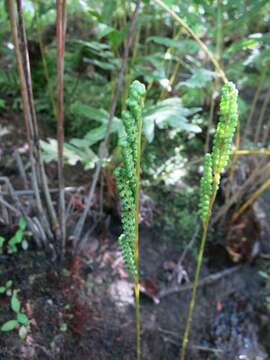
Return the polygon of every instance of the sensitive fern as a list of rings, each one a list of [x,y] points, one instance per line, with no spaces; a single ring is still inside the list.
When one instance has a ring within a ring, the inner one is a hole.
[[[199,211],[202,221],[206,221],[207,220],[209,211],[210,203],[212,195],[212,184],[213,180],[212,165],[212,158],[211,154],[207,153],[204,158],[204,171],[200,184],[200,194]]]
[[[117,168],[115,171],[116,182],[121,204],[121,215],[123,232],[119,238],[119,244],[125,264],[132,275],[136,277],[138,272],[136,260],[135,248],[135,244],[138,222],[138,212],[137,203],[139,187],[140,156],[139,152],[141,139],[142,117],[143,100],[145,95],[145,86],[138,81],[134,81],[130,87],[128,99],[126,100],[127,110],[122,113],[122,118],[125,130],[120,146],[123,162],[123,167]]]
[[[213,149],[212,153],[213,165],[213,172],[216,178],[216,182],[219,183],[220,175],[225,168],[228,162],[231,153],[233,137],[237,126],[238,120],[238,106],[237,102],[238,98],[238,92],[235,86],[232,82],[228,82],[223,86],[220,105],[220,117],[218,125],[215,133]]]
[[[221,174],[227,164],[231,154],[233,138],[238,121],[238,107],[237,102],[238,96],[238,92],[235,86],[231,81],[223,85],[220,106],[220,118],[214,137],[212,154],[206,154],[204,161],[204,172],[201,180],[200,189],[200,195],[199,212],[202,220],[204,223],[208,219],[211,202],[213,203],[213,198],[218,189]]]
[[[212,154],[206,154],[204,160],[204,170],[200,185],[200,195],[199,212],[203,225],[203,230],[201,242],[197,259],[197,264],[193,287],[192,294],[189,306],[188,316],[182,341],[182,345],[180,353],[180,360],[184,360],[185,356],[185,352],[188,342],[190,329],[192,320],[192,316],[196,300],[196,295],[203,259],[204,250],[206,242],[209,221],[212,211],[213,206],[219,186],[220,176],[226,166],[231,153],[233,137],[237,126],[238,118],[238,108],[237,101],[238,93],[233,83],[229,82],[223,86],[220,107],[220,119],[215,133]]]

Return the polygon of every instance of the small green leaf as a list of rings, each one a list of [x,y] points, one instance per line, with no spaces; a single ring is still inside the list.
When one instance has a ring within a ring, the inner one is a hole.
[[[0,294],[4,294],[6,290],[6,287],[2,287],[4,286],[0,287]]]
[[[0,236],[0,249],[2,247],[5,241],[5,238],[4,238]]]
[[[20,217],[19,222],[18,224],[20,229],[23,230],[25,230],[27,224],[26,221],[23,217]]]
[[[20,312],[21,304],[17,296],[18,290],[14,290],[12,295],[11,302],[11,307],[14,312],[18,313]]]
[[[24,325],[28,325],[29,321],[29,320],[26,314],[22,313],[18,313],[17,316],[17,320],[20,324]]]
[[[8,280],[5,285],[6,289],[10,288],[11,287],[13,282],[11,281],[13,280]]]
[[[7,332],[11,331],[16,327],[18,323],[17,320],[10,320],[8,321],[2,325],[1,330],[3,332]]]

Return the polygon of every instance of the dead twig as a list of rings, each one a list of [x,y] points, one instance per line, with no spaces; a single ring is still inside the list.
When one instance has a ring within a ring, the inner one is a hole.
[[[12,34],[15,49],[17,66],[20,84],[21,94],[23,106],[23,110],[28,143],[30,151],[31,175],[32,184],[35,194],[36,204],[38,212],[47,235],[48,239],[52,239],[52,231],[47,225],[49,222],[41,200],[39,184],[41,184],[46,201],[49,215],[55,230],[58,228],[58,224],[56,214],[50,197],[44,165],[41,157],[41,153],[36,115],[34,105],[29,58],[23,15],[22,4],[22,0],[16,0],[17,10],[15,6],[15,1],[9,0],[8,2]]]
[[[29,185],[27,177],[24,166],[22,160],[21,156],[18,150],[15,150],[14,153],[14,155],[17,165],[23,183],[24,189],[29,189]]]
[[[66,23],[66,0],[57,0],[56,4],[57,20],[57,32],[56,36],[57,48],[57,83],[56,106],[57,133],[58,155],[58,171],[59,193],[59,212],[60,226],[62,245],[61,252],[61,256],[64,256],[66,240],[65,212],[65,204],[64,181],[64,172],[63,174],[64,166],[64,59],[65,45]]]
[[[179,346],[180,339],[178,342],[179,334],[176,332],[172,331],[160,328],[159,327],[159,331],[166,336],[163,336],[163,337],[165,341],[169,342],[174,345]],[[187,346],[191,349],[192,349],[200,351],[218,353],[223,353],[222,349],[212,348],[205,346],[191,344]],[[169,337],[166,335],[170,335],[174,337],[174,338]]]
[[[0,177],[0,182],[4,183],[8,189],[9,190],[9,194],[16,205],[17,210],[19,211],[20,215],[24,217],[30,230],[32,233],[36,241],[38,246],[40,245],[40,240],[43,240],[43,236],[41,235],[40,231],[38,231],[36,226],[34,222],[28,215],[24,208],[15,192],[13,187],[10,182],[10,180],[6,177]],[[46,223],[46,219],[43,219],[42,227],[43,225],[48,226],[44,229],[46,229],[46,234],[49,233],[50,235],[50,230],[49,225],[50,224]],[[46,242],[46,246],[48,245]],[[46,241],[46,236],[45,239]]]
[[[224,277],[232,274],[240,269],[241,265],[237,265],[239,266],[232,267],[228,269],[226,269],[217,273],[212,274],[206,277],[200,281],[198,285],[199,287],[208,285],[219,280]],[[189,284],[177,286],[178,285],[175,286],[163,289],[160,291],[157,297],[160,299],[173,294],[179,293],[183,291],[192,290],[194,284],[190,283]]]

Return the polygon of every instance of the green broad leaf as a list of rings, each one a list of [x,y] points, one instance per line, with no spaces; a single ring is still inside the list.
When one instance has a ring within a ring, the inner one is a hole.
[[[18,313],[17,315],[17,319],[18,323],[22,324],[23,325],[27,325],[29,324],[29,320],[26,314],[22,313]]]
[[[0,294],[4,294],[6,291],[6,287],[1,286],[0,289]]]
[[[0,236],[0,249],[2,247],[5,241],[5,238],[4,238]]]
[[[11,287],[13,283],[12,280],[8,280],[5,285],[6,289],[12,288]]]
[[[73,42],[75,43],[86,47],[90,49],[98,52],[102,52],[102,51],[110,49],[110,46],[107,44],[99,42],[89,42],[81,40],[77,40]]]
[[[2,250],[5,240],[3,237],[0,237],[0,254],[4,253],[3,252],[3,248]]]
[[[24,235],[24,231],[21,229],[19,229],[15,234],[9,241],[10,246],[11,245],[15,245],[20,244],[22,240]]]
[[[149,143],[151,143],[153,141],[154,137],[155,126],[155,122],[150,120],[144,120],[143,123],[143,133]]]
[[[12,294],[11,301],[11,308],[14,312],[18,314],[20,312],[21,304],[21,303],[17,296],[18,290],[14,290]]]
[[[204,87],[216,77],[216,73],[208,70],[206,69],[194,69],[192,72],[192,77],[187,80],[183,82],[180,82],[177,87],[184,85],[190,88],[202,88]]]
[[[96,66],[102,69],[103,70],[108,70],[112,71],[116,70],[118,61],[114,62],[110,61],[112,62],[108,62],[97,60],[92,60],[89,62]]]
[[[165,46],[169,48],[174,48],[179,50],[184,53],[189,53],[193,54],[197,52],[198,48],[198,46],[195,41],[191,40],[182,39],[177,40],[165,37],[157,36],[152,36],[148,37],[147,42],[151,41],[157,44]]]
[[[65,162],[72,166],[73,166],[80,162],[84,165],[85,169],[89,169],[93,168],[98,160],[98,158],[94,152],[92,151],[90,147],[92,144],[88,141],[84,139],[72,139],[70,143],[64,143],[64,156]],[[54,139],[49,139],[48,142],[42,141],[41,144],[43,152],[44,159],[46,162],[57,161],[58,157],[57,145],[57,141]]]
[[[115,29],[113,27],[109,26],[106,24],[102,23],[98,23],[96,29],[98,39],[102,39],[102,38],[107,36],[109,34],[115,31]]]
[[[0,98],[0,109],[4,109],[6,105],[5,100],[4,100]]]
[[[154,137],[154,127],[156,126],[161,129],[171,128],[188,132],[193,133],[197,133],[201,132],[199,125],[191,124],[188,118],[196,113],[202,109],[198,108],[185,108],[179,98],[174,97],[164,100],[160,102],[155,105],[146,105],[145,110],[143,113],[144,123],[144,133],[148,141],[150,140],[152,141]]]
[[[16,327],[18,323],[17,320],[10,320],[8,321],[2,325],[1,330],[3,332],[7,332],[11,331]]]
[[[109,115],[107,111],[103,109],[99,109],[93,108],[93,107],[82,103],[78,101],[75,101],[70,108],[71,113],[75,116],[83,116],[89,119],[94,120],[101,123],[106,123],[108,120]]]

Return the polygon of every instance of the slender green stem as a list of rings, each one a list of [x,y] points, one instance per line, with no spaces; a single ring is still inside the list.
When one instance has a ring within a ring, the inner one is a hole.
[[[141,339],[140,334],[141,330],[140,309],[140,286],[139,279],[140,278],[136,277],[135,282],[135,302],[136,310],[135,308],[136,314],[136,358],[137,360],[141,360]]]
[[[204,253],[205,246],[207,237],[209,222],[212,213],[212,209],[214,204],[217,192],[218,186],[218,182],[217,184],[216,180],[214,176],[213,193],[209,208],[208,217],[203,223],[203,231],[198,255],[197,260],[197,264],[195,276],[193,283],[192,293],[191,298],[189,305],[188,315],[187,318],[183,338],[179,356],[180,360],[185,360],[185,354],[189,339],[189,335],[192,321],[192,317],[196,301],[196,297],[202,265]]]
[[[194,280],[191,300],[189,306],[188,315],[185,327],[184,336],[183,334],[182,344],[180,352],[180,360],[184,360],[185,358],[185,353],[189,338],[189,334],[192,320],[192,316],[195,304],[196,298],[196,294],[200,275],[203,257],[205,244],[206,242],[208,226],[208,219],[207,222],[203,224],[203,233],[199,252],[198,257],[197,267]]]
[[[137,149],[137,154],[136,159],[137,157],[136,170],[136,186],[135,209],[135,213],[136,211],[135,218],[135,258],[136,272],[134,285],[135,289],[135,296],[136,318],[136,354],[137,360],[141,360],[141,339],[140,334],[141,330],[140,311],[140,287],[139,264],[139,215],[140,211],[139,207],[140,189],[140,176],[141,170],[140,166],[141,154],[141,144],[142,122],[142,118],[140,117],[138,128],[138,133],[137,142],[138,140]]]

